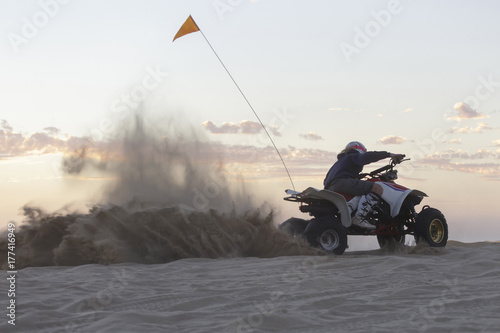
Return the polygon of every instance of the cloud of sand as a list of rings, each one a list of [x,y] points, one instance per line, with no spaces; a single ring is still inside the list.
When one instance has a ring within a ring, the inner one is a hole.
[[[149,121],[138,114],[117,127],[117,132],[106,142],[99,142],[99,150],[91,144],[80,147],[72,154],[63,159],[63,168],[67,174],[82,176],[97,169],[116,180],[103,190],[102,197],[88,213],[47,213],[42,208],[24,206],[25,222],[19,227],[16,237],[17,267],[58,265],[105,264],[125,262],[150,263],[162,263],[184,258],[212,258],[242,256],[268,257],[318,253],[302,241],[291,239],[277,230],[273,222],[273,209],[263,203],[253,204],[251,193],[237,182],[239,176],[228,173],[220,156],[201,135],[187,124],[175,119]],[[6,248],[5,244],[0,244],[0,253]]]
[[[250,196],[242,186],[233,181],[239,176],[230,173],[225,166],[219,151],[212,148],[201,133],[181,120],[172,118],[155,121],[149,120],[140,115],[124,120],[110,140],[104,143],[99,143],[99,149],[95,149],[91,146],[82,147],[63,159],[63,170],[72,175],[83,175],[98,170],[117,180],[103,190],[102,202],[119,204],[130,201],[135,201],[151,205],[165,205],[182,204],[187,208],[205,211],[211,208],[228,210],[236,205],[243,208],[251,208],[247,204]]]
[[[35,266],[51,266],[56,265],[73,266],[87,264],[108,264],[130,262],[149,264],[165,263],[184,258],[225,258],[246,256],[259,257],[272,257],[288,255],[301,255],[318,253],[304,242],[292,239],[275,229],[272,222],[272,213],[264,215],[257,209],[242,214],[228,213],[212,210],[206,212],[196,211],[186,212],[178,205],[162,208],[132,209],[124,204],[105,207],[96,207],[86,214],[47,214],[38,208],[24,207],[27,219],[17,232],[16,241],[16,268]],[[1,258],[7,258],[4,248],[6,244],[0,244]],[[6,269],[7,262],[0,261],[1,268]]]

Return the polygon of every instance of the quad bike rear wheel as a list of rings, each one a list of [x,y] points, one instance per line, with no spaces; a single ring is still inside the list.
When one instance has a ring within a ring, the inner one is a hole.
[[[417,243],[425,242],[432,247],[445,247],[448,239],[448,226],[444,216],[438,209],[426,207],[416,216],[415,227],[415,231],[414,235]]]
[[[347,230],[338,219],[331,215],[313,219],[309,223],[304,233],[304,235],[310,244],[315,247],[319,247],[329,253],[340,255],[344,253],[347,246]]]
[[[298,218],[290,218],[284,222],[279,225],[278,229],[285,232],[285,233],[290,235],[294,237],[297,236],[303,235],[304,231],[308,225],[308,221]]]

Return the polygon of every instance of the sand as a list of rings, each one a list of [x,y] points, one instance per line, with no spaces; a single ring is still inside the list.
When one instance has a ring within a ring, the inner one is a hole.
[[[303,242],[293,240],[278,231],[272,208],[250,200],[251,194],[243,188],[232,189],[230,177],[215,151],[192,141],[193,133],[178,126],[178,122],[168,123],[169,134],[146,127],[139,116],[130,126],[120,127],[117,141],[103,147],[96,143],[65,159],[63,165],[68,175],[92,176],[92,169],[104,170],[116,179],[115,185],[103,190],[103,198],[87,212],[46,212],[41,208],[25,206],[23,223],[16,223],[15,239],[16,273],[7,272],[7,234],[0,234],[0,296],[0,307],[5,312],[0,317],[0,332],[346,332],[498,332],[500,303],[500,243],[468,243],[450,242],[444,250],[420,246],[403,246],[393,253],[378,250],[355,251],[353,247],[342,256],[322,255]],[[16,308],[7,309],[13,300]]]
[[[347,252],[342,256],[280,256],[272,258],[245,257],[212,259],[208,258],[188,258],[161,264],[126,263],[109,265],[90,264],[72,267],[30,267],[18,270],[16,277],[16,295],[17,313],[15,327],[7,323],[8,318],[4,314],[0,327],[1,332],[498,332],[500,303],[500,244],[488,242],[468,244],[450,241],[445,249],[434,249],[423,246],[406,246],[395,253],[386,253],[380,250]],[[3,312],[7,312],[4,295],[9,285],[4,277],[0,282]]]

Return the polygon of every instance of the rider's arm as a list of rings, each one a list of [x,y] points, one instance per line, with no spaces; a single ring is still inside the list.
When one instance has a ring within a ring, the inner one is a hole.
[[[361,154],[356,154],[355,158],[357,163],[361,164],[359,165],[364,165],[372,163],[381,160],[385,158],[391,157],[391,153],[390,153],[386,151],[368,151],[368,152]]]

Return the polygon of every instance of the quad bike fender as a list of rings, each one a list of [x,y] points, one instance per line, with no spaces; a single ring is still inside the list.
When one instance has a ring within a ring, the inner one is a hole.
[[[342,195],[332,191],[326,190],[321,190],[311,187],[307,188],[307,189],[300,193],[300,196],[326,200],[333,203],[339,210],[342,224],[346,227],[351,226],[351,219],[347,203],[345,199]]]
[[[391,209],[391,217],[397,216],[400,212],[401,207],[404,201],[408,195],[413,195],[423,197],[427,196],[424,192],[417,190],[408,189],[395,183],[377,182],[383,188],[382,199],[390,205]]]

